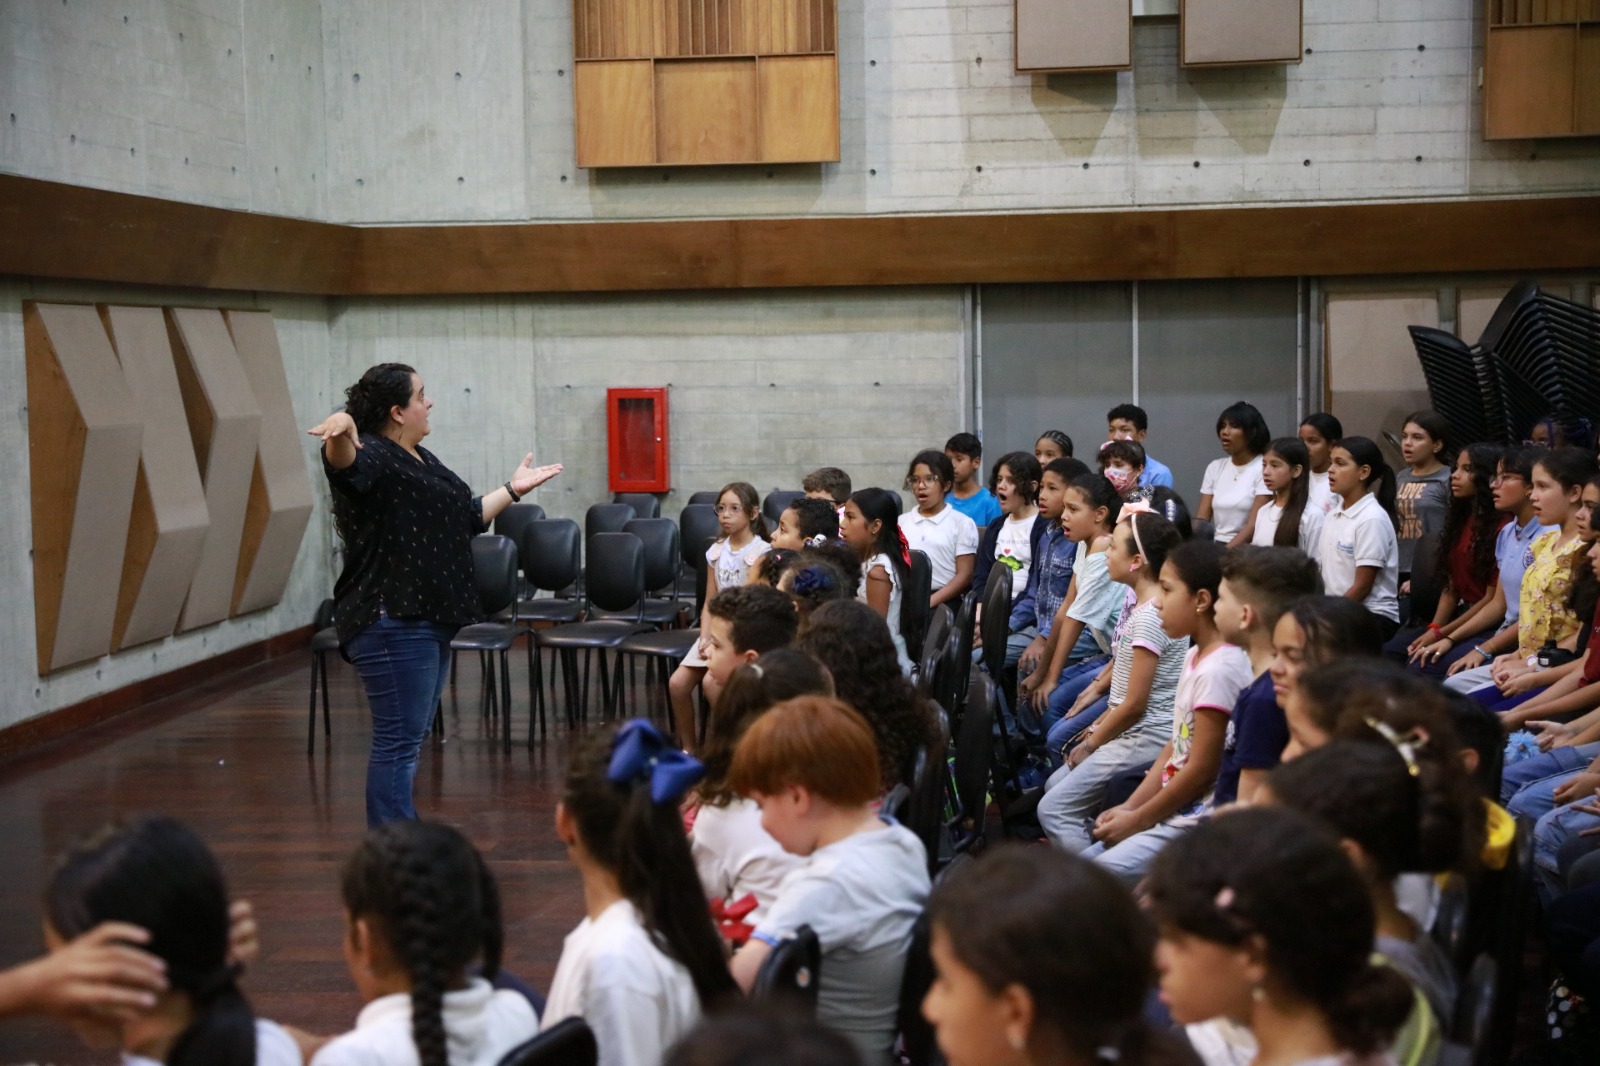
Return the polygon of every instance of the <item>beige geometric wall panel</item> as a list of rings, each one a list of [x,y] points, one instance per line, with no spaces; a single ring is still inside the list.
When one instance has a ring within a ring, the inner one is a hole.
[[[166,313],[181,393],[188,418],[210,518],[210,523],[180,621],[180,629],[188,630],[225,619],[230,611],[262,417],[220,309],[168,308]]]
[[[263,311],[228,311],[223,314],[261,413],[260,433],[234,586],[232,613],[236,615],[274,605],[281,599],[313,509],[313,497],[300,430],[294,415],[287,379],[271,314]]]
[[[1299,63],[1302,57],[1302,0],[1182,0],[1180,8],[1180,64],[1187,66]]]
[[[1131,69],[1132,64],[1132,0],[1014,0],[1014,63],[1016,71],[1111,70]]]
[[[122,366],[125,379],[144,423],[143,439],[112,643],[112,651],[163,638],[174,634],[208,533],[209,515],[181,394],[165,317],[159,307],[101,306],[100,311]]]
[[[1438,328],[1439,319],[1437,291],[1418,292],[1329,294],[1324,308],[1326,376],[1331,412],[1339,417],[1347,434],[1367,436],[1383,445],[1382,433],[1385,429],[1399,436],[1406,414],[1430,405],[1424,378],[1406,327],[1412,324]],[[1390,462],[1398,462],[1398,454],[1389,454]]]
[[[143,421],[95,307],[33,303],[24,304],[33,533],[37,656],[40,675],[109,653],[138,467]]]

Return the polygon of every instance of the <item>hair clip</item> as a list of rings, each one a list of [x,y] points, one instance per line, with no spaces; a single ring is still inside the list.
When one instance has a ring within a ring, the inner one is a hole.
[[[1406,763],[1409,774],[1413,777],[1420,776],[1420,769],[1416,757],[1416,751],[1428,743],[1428,735],[1418,726],[1402,735],[1387,723],[1369,716],[1364,719],[1365,723],[1391,745]]]
[[[744,665],[753,673],[758,680],[763,678],[764,674],[763,668],[755,661],[751,661]]]
[[[805,547],[817,548],[826,543],[828,539],[825,534],[819,533],[804,541]]]
[[[649,781],[651,801],[657,805],[677,803],[688,790],[705,775],[705,768],[697,759],[673,745],[648,720],[637,718],[624,723],[613,740],[611,756],[606,773],[607,780],[617,784],[634,785]]]
[[[1130,526],[1138,555],[1142,558],[1145,554],[1137,520],[1137,515],[1154,513],[1145,501],[1141,500],[1131,504],[1126,504],[1121,511],[1117,520],[1118,524],[1126,520]]]
[[[1228,911],[1236,901],[1235,890],[1229,886],[1224,886],[1215,894],[1214,903],[1218,910]]]
[[[799,595],[809,595],[816,592],[832,589],[832,580],[819,567],[805,567],[796,575],[793,586],[795,593]]]

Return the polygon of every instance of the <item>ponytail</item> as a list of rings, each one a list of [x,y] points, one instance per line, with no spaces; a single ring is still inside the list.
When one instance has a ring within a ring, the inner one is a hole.
[[[851,495],[850,502],[854,503],[868,525],[875,521],[882,523],[873,543],[873,553],[887,556],[893,569],[896,583],[902,590],[906,588],[909,577],[908,547],[898,524],[899,512],[895,499],[888,491],[881,488],[871,487],[859,490]]]
[[[344,867],[341,886],[344,904],[351,919],[366,918],[374,935],[380,936],[407,973],[410,985],[412,1036],[421,1066],[449,1066],[448,1040],[443,1018],[443,996],[475,957],[483,957],[485,975],[492,978],[498,970],[502,946],[501,905],[496,883],[475,848],[455,829],[432,823],[399,821],[371,830]]]
[[[1122,498],[1110,480],[1098,473],[1085,473],[1073,478],[1066,487],[1079,491],[1092,509],[1106,509],[1107,515],[1103,525],[1109,530],[1115,526],[1120,516],[1123,504]]]
[[[573,819],[586,852],[617,878],[619,887],[662,952],[687,968],[704,1012],[712,1011],[737,991],[702,890],[678,808],[682,795],[703,773],[703,766],[670,746],[644,719],[633,719],[618,729],[593,734],[577,751],[568,770],[562,804]]]
[[[1376,500],[1398,530],[1399,524],[1396,503],[1397,490],[1395,473],[1385,460],[1378,446],[1369,438],[1358,436],[1341,438],[1335,445],[1347,451],[1357,467],[1366,466],[1371,470],[1364,482],[1365,488],[1376,496]]]
[[[255,1017],[237,985],[238,968],[228,963],[229,936],[228,893],[219,867],[206,845],[182,823],[162,815],[140,815],[86,834],[66,850],[51,878],[45,894],[46,921],[57,934],[69,940],[108,920],[139,925],[151,934],[147,950],[164,961],[170,988],[189,997],[192,1019],[190,1026],[179,1035],[166,1061],[173,1066],[254,1066],[256,1051]]]

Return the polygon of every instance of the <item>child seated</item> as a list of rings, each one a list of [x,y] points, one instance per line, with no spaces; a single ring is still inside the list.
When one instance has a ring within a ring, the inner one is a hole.
[[[573,757],[555,819],[557,833],[582,877],[587,915],[565,941],[542,1020],[544,1030],[569,1017],[583,1017],[595,1033],[601,1066],[658,1066],[667,1050],[696,1024],[701,1014],[735,993],[719,937],[707,908],[678,809],[683,796],[701,777],[704,769],[694,758],[676,749],[647,720],[635,719],[588,739]]]
[[[954,483],[954,471],[949,458],[944,453],[928,450],[917,454],[908,467],[904,487],[912,491],[917,508],[898,517],[898,526],[909,550],[920,550],[929,557],[932,581],[931,606],[956,600],[969,589],[975,568],[978,539],[977,526],[966,514],[948,504],[947,495]]]
[[[858,556],[862,576],[856,597],[870,606],[886,624],[901,673],[910,675],[913,665],[900,627],[903,604],[903,590],[909,577],[910,549],[898,524],[898,508],[892,496],[884,489],[872,487],[854,493],[844,507],[841,522],[841,537]]]
[[[1114,407],[1107,413],[1108,439],[1129,441],[1139,444],[1142,450],[1148,431],[1148,417],[1144,409],[1134,404],[1124,403]],[[1140,477],[1140,486],[1148,489],[1157,487],[1174,488],[1174,481],[1170,469],[1146,453]]]
[[[852,483],[849,474],[838,467],[821,467],[807,474],[802,480],[802,488],[807,498],[820,499],[831,502],[840,511],[852,493]]]
[[[802,695],[833,695],[832,679],[817,660],[798,650],[780,648],[734,670],[710,718],[702,753],[707,774],[697,789],[698,807],[690,834],[691,850],[705,895],[734,920],[722,922],[723,938],[742,943],[756,923],[762,920],[788,875],[802,864],[802,859],[783,850],[760,825],[760,809],[753,801],[740,797],[727,782],[735,747],[749,725],[776,703]]]
[[[896,667],[884,624],[867,605],[853,600],[826,603],[814,611],[798,641],[798,647],[816,658],[830,673],[838,698],[866,718],[873,730],[883,786],[887,789],[901,783],[911,785],[918,751],[938,742],[935,711]]]
[[[706,607],[702,641],[706,648],[706,671],[720,690],[734,670],[764,653],[791,644],[798,628],[798,615],[789,596],[775,588],[757,583],[721,591]]]
[[[999,505],[1000,515],[982,528],[972,588],[980,594],[986,587],[993,565],[1004,565],[1012,574],[1012,606],[1019,604],[1027,589],[1032,563],[1050,522],[1038,509],[1037,502],[1042,471],[1033,456],[1020,452],[1012,452],[1000,457],[991,472],[990,487]],[[1023,638],[1015,653],[1008,654],[1008,660],[1014,662],[1036,631]]]
[[[948,500],[951,506],[971,519],[978,530],[983,530],[1000,515],[1000,507],[993,491],[982,484],[979,477],[982,469],[982,442],[975,434],[958,432],[945,443],[944,452],[951,463],[954,476]]]
[[[1243,546],[1231,550],[1223,561],[1215,617],[1222,638],[1246,651],[1256,678],[1239,696],[1227,725],[1212,806],[1219,808],[1235,802],[1249,803],[1267,772],[1279,763],[1289,739],[1287,722],[1275,696],[1270,667],[1274,656],[1273,631],[1289,604],[1300,597],[1316,595],[1322,587],[1317,565],[1302,552],[1289,548]]]
[[[111,928],[135,927],[149,936],[145,949],[165,965],[165,986],[148,1009],[76,1016],[71,1024],[89,1046],[120,1048],[125,1066],[292,1066],[301,1062],[301,1051],[285,1028],[255,1016],[236,982],[241,970],[229,958],[230,930],[228,895],[220,869],[206,845],[183,824],[161,815],[141,815],[82,836],[62,856],[45,891],[45,940],[53,956],[72,950],[70,943],[103,923],[118,923]]]
[[[485,977],[466,977],[468,965],[480,958],[488,979],[498,972],[502,942],[500,897],[493,878],[476,849],[456,830],[437,824],[401,820],[370,831],[343,868],[342,891],[347,920],[345,954],[352,978],[365,1003],[353,1030],[326,1043],[308,1060],[314,1066],[364,1066],[374,1062],[390,1066],[493,1066],[513,1048],[534,1036],[540,1025],[528,1000],[519,992],[493,989]]]
[[[741,988],[749,989],[770,950],[805,924],[817,934],[823,951],[816,1019],[852,1039],[869,1063],[887,1062],[894,1038],[901,983],[913,927],[930,889],[926,855],[918,838],[903,826],[882,820],[871,807],[880,793],[876,749],[869,723],[841,702],[825,697],[802,697],[777,705],[750,725],[735,751],[730,777],[732,787],[761,806],[763,827],[789,852],[808,857],[806,865],[792,876],[746,946],[734,956],[730,967]]]
[[[1107,478],[1125,501],[1142,489],[1142,477],[1146,461],[1143,449],[1138,443],[1130,440],[1112,439],[1101,445],[1098,452],[1098,460],[1101,474]]]

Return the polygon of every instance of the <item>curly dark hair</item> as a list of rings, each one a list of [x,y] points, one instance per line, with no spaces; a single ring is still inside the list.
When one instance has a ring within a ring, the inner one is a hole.
[[[361,433],[380,434],[389,421],[391,407],[408,407],[412,397],[414,368],[402,363],[385,363],[370,367],[358,381],[346,390],[346,410]]]
[[[832,674],[838,697],[862,714],[874,728],[884,787],[911,783],[919,749],[938,743],[935,714],[901,672],[887,624],[869,605],[857,599],[827,602],[812,612],[795,645],[818,659]]]
[[[1495,507],[1492,484],[1504,450],[1494,443],[1475,443],[1461,449],[1467,456],[1472,468],[1473,494],[1466,498],[1451,497],[1445,524],[1437,546],[1436,566],[1439,574],[1449,574],[1449,557],[1463,530],[1470,526],[1471,532],[1469,541],[1473,572],[1486,584],[1493,580],[1496,566],[1495,549],[1500,516]]]

